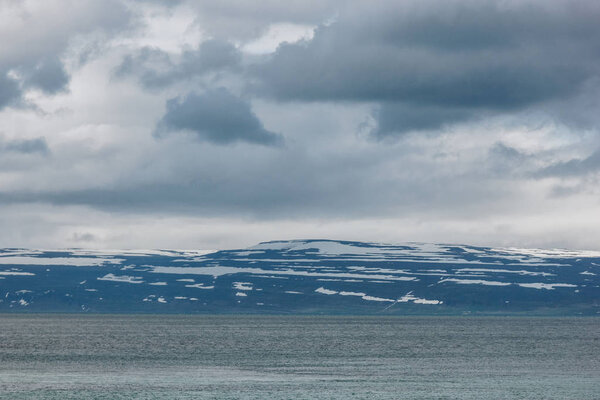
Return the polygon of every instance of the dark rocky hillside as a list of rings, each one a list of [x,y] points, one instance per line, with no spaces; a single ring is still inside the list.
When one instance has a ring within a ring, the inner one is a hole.
[[[411,243],[400,245],[324,240],[268,241],[247,249],[221,251],[209,253],[190,251],[44,251],[17,249],[0,249],[0,312],[194,313],[316,313],[361,314],[473,314],[600,315],[600,252],[555,250],[499,249],[457,245]]]

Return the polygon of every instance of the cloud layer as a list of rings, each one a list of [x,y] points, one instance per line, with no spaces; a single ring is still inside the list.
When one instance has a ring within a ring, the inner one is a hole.
[[[377,2],[354,6],[340,14],[336,23],[320,27],[311,41],[282,45],[268,62],[257,66],[255,73],[259,79],[259,92],[283,101],[371,101],[380,103],[378,135],[437,129],[447,124],[474,118],[485,112],[508,113],[534,106],[556,99],[567,99],[577,94],[585,83],[600,73],[597,45],[600,40],[600,6],[589,1],[563,2],[532,1],[516,2],[454,0],[450,1],[408,1],[396,6],[391,2]]]
[[[320,237],[381,241],[428,240],[496,245],[597,247],[600,173],[599,105],[600,91],[600,6],[590,1],[385,1],[304,1],[252,3],[234,0],[220,2],[113,0],[109,2],[53,0],[0,3],[0,78],[0,222],[5,228],[0,240],[5,246],[64,247],[81,245],[103,247],[234,247],[277,238]]]

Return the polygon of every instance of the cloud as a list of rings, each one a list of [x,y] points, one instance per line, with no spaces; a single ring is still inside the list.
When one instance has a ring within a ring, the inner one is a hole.
[[[402,164],[415,176],[399,176],[386,170],[390,160],[370,164],[342,155],[336,157],[329,154],[313,157],[292,152],[270,157],[263,152],[253,154],[242,150],[232,153],[217,149],[215,157],[195,147],[199,160],[180,171],[171,169],[167,176],[153,177],[151,171],[139,176],[126,171],[119,181],[98,186],[92,181],[88,187],[70,188],[66,187],[41,189],[29,188],[0,193],[0,204],[42,203],[58,206],[90,206],[96,209],[126,214],[132,213],[235,217],[251,217],[259,220],[317,218],[349,219],[406,215],[426,217],[449,215],[471,219],[483,212],[492,213],[505,199],[504,189],[471,174],[466,177],[453,175],[432,177],[430,164],[418,161]],[[227,159],[227,163],[218,162],[217,157]]]
[[[436,106],[416,106],[412,104],[400,103],[383,103],[375,113],[374,117],[377,121],[377,125],[370,133],[378,139],[412,131],[436,131],[441,129],[446,125],[467,120],[473,117],[467,110],[459,108],[452,108]]]
[[[245,0],[222,0],[217,2],[203,1],[188,1],[189,6],[196,10],[198,23],[210,36],[244,42],[254,39],[264,33],[271,24],[278,23],[285,23],[315,25],[325,22],[335,16],[339,8],[352,2],[347,0],[290,0],[283,2],[276,0],[265,0],[258,2],[249,2]]]
[[[597,150],[587,157],[583,158],[575,158],[568,161],[555,163],[540,170],[534,176],[541,177],[583,177],[589,174],[600,172],[600,150]]]
[[[23,72],[24,87],[30,87],[39,89],[48,94],[55,94],[65,90],[69,82],[70,78],[63,64],[58,57],[54,56],[41,60],[36,64],[27,68]]]
[[[497,142],[488,150],[488,157],[486,161],[486,166],[490,172],[499,176],[512,176],[522,174],[526,171],[532,168],[531,162],[535,160],[534,156],[522,152],[515,148],[501,142]]]
[[[0,36],[2,43],[0,52],[0,110],[8,106],[22,105],[25,101],[24,96],[29,89],[38,89],[48,95],[66,91],[70,80],[70,76],[63,58],[76,39],[95,34],[111,35],[126,29],[131,21],[131,14],[125,5],[117,0],[109,0],[101,4],[90,0],[75,1],[71,0],[49,0],[42,2],[31,1],[15,2],[3,2],[0,8]],[[10,79],[4,75],[10,71]]]
[[[165,114],[159,122],[156,128],[156,133],[159,137],[170,132],[183,131],[193,132],[199,139],[222,145],[237,142],[244,142],[270,146],[282,144],[282,136],[265,129],[260,121],[252,111],[249,103],[235,96],[225,88],[218,88],[201,94],[191,93],[182,98],[174,98],[167,101]]]
[[[18,82],[7,75],[7,73],[0,71],[0,110],[5,107],[14,103],[19,99],[21,94]]]
[[[240,63],[241,57],[238,50],[229,42],[213,39],[202,42],[197,49],[183,51],[176,63],[170,54],[160,49],[145,47],[133,54],[126,55],[115,71],[116,77],[135,76],[142,85],[147,88],[161,88],[182,80],[188,80],[212,72],[221,73],[237,69]]]
[[[98,238],[93,234],[88,232],[82,233],[75,232],[72,236],[72,240],[75,242],[83,242],[88,243],[96,241]]]
[[[374,133],[379,136],[416,130],[431,130],[461,121],[476,119],[483,113],[510,113],[544,105],[550,101],[567,99],[577,94],[588,81],[600,75],[600,55],[596,50],[600,40],[600,4],[587,1],[531,1],[515,2],[493,1],[433,1],[403,1],[380,1],[358,4],[342,11],[334,24],[319,27],[310,41],[282,45],[266,62],[255,65],[252,74],[257,80],[254,89],[257,93],[281,101],[341,101],[374,102],[382,104],[377,116],[380,125]]]
[[[600,228],[593,217],[598,214],[598,150],[600,82],[598,7],[591,1],[444,0],[371,1],[264,1],[226,0],[215,2],[148,0],[32,0],[0,2],[0,224],[5,245],[64,247],[80,246],[145,247],[233,247],[281,237],[342,237],[350,239],[399,242],[406,240],[472,242],[491,245],[596,247]]]
[[[0,141],[0,151],[7,152],[12,152],[26,154],[39,153],[44,155],[49,153],[49,149],[46,140],[42,137],[31,139],[22,139],[6,141]]]

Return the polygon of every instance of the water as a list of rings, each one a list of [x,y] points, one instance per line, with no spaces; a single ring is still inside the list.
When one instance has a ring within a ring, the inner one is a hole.
[[[0,315],[0,399],[353,399],[600,399],[600,318],[539,318],[391,317],[253,316],[212,316]]]

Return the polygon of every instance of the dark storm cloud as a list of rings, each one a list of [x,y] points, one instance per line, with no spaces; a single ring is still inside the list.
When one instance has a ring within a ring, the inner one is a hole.
[[[38,89],[47,94],[55,94],[66,89],[70,79],[61,62],[57,57],[49,57],[32,65],[24,64],[13,69],[18,73],[10,76],[5,72],[0,72],[0,110],[8,106],[20,106],[23,102],[22,97],[25,91],[31,88]]]
[[[195,133],[199,139],[218,144],[230,144],[236,142],[245,142],[269,146],[279,145],[283,141],[281,136],[265,129],[260,121],[252,111],[249,103],[237,97],[223,87],[200,94],[191,93],[182,98],[174,98],[167,101],[165,114],[157,125],[156,132],[158,136],[177,131],[189,131]]]
[[[0,71],[0,110],[5,107],[15,102],[19,99],[21,94],[20,89],[18,82],[10,77],[4,72]]]
[[[415,130],[428,130],[477,117],[484,113],[509,113],[577,94],[583,84],[600,75],[600,54],[597,50],[600,45],[600,3],[586,1],[560,2],[441,1],[395,2],[379,2],[359,4],[340,13],[336,23],[318,28],[312,41],[282,45],[267,62],[255,66],[252,74],[257,79],[254,88],[258,93],[283,101],[343,101],[378,102],[383,104],[378,114],[380,126],[373,132],[378,136]]]
[[[0,140],[0,152],[13,152],[27,154],[37,153],[45,155],[49,153],[49,149],[46,140],[42,137],[39,138],[4,141]]]
[[[235,216],[258,217],[268,220],[274,218],[353,218],[358,216],[381,217],[419,213],[430,215],[452,209],[454,213],[473,216],[475,212],[490,212],[493,203],[503,199],[502,188],[476,179],[449,179],[443,176],[433,177],[415,165],[407,168],[413,172],[411,177],[401,178],[386,171],[385,162],[368,163],[353,156],[327,153],[317,157],[304,154],[257,149],[258,155],[241,148],[233,157],[230,152],[219,148],[213,151],[220,154],[211,161],[211,154],[202,154],[193,169],[172,174],[168,177],[146,176],[143,182],[135,179],[130,171],[123,172],[127,179],[98,188],[51,190],[38,190],[28,189],[0,192],[0,204],[29,203],[46,203],[60,206],[69,205],[86,205],[102,210],[127,213],[170,213],[200,216]],[[218,158],[226,158],[224,163],[214,162]]]
[[[553,164],[537,172],[535,177],[579,177],[587,175],[591,173],[596,173],[600,171],[600,150],[597,150],[586,158],[578,158],[563,162]]]
[[[24,80],[24,86],[36,88],[41,90],[48,94],[55,94],[65,90],[69,82],[70,77],[65,70],[64,65],[57,56],[51,56],[30,67],[23,70]]]
[[[500,142],[493,145],[489,150],[486,165],[488,171],[497,176],[507,176],[522,175],[526,170],[531,169],[530,162],[535,160],[535,157],[529,154],[526,154],[510,146]]]
[[[469,119],[472,115],[466,110],[459,108],[449,108],[437,106],[416,106],[411,104],[401,103],[383,103],[374,115],[377,121],[377,127],[373,129],[372,134],[378,138],[383,138],[398,132],[403,132],[415,130],[438,130],[449,124]]]
[[[50,96],[67,90],[70,79],[70,75],[62,59],[68,51],[69,47],[79,36],[92,34],[111,35],[118,33],[132,26],[132,15],[128,8],[119,0],[108,0],[104,2],[96,2],[89,0],[82,0],[74,2],[64,2],[48,0],[43,2],[9,2],[0,8],[3,17],[12,20],[10,24],[2,30],[2,46],[0,50],[0,110],[8,106],[21,106],[27,103],[23,96],[29,89],[38,89]],[[10,70],[11,78],[5,75]]]
[[[490,148],[489,153],[491,157],[509,161],[512,162],[521,162],[526,159],[527,156],[518,150],[503,143],[497,143],[492,147]]]
[[[136,77],[145,88],[160,88],[181,80],[189,79],[212,72],[221,72],[238,69],[241,57],[238,50],[231,44],[225,41],[211,39],[201,43],[197,49],[183,51],[179,61],[175,63],[167,52],[161,50],[146,47],[134,54],[126,56],[115,72],[117,77],[132,76]]]

